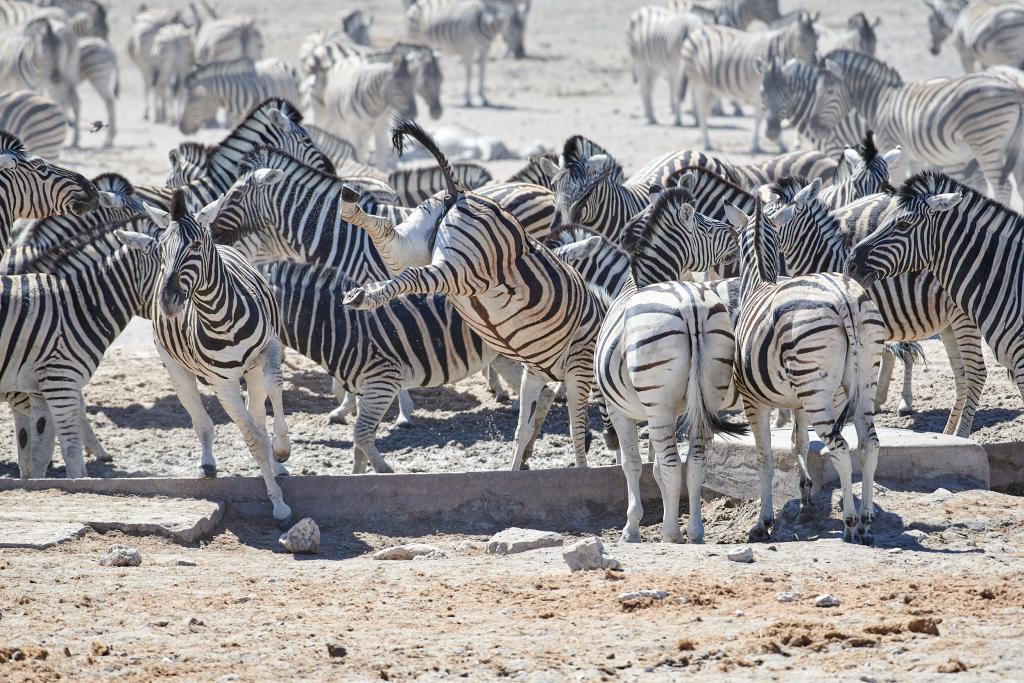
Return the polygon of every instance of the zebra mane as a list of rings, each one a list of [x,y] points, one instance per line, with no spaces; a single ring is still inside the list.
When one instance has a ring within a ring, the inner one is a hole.
[[[453,200],[458,194],[465,194],[467,190],[458,179],[453,170],[450,163],[431,136],[418,124],[412,121],[397,118],[392,129],[392,145],[400,157],[403,153],[406,137],[410,137],[417,142],[434,157],[445,179],[447,194]]]
[[[615,158],[601,146],[584,136],[577,134],[570,137],[564,142],[562,156],[565,167],[573,177],[582,178],[586,171],[586,162],[590,157],[601,154],[606,156],[614,162],[616,166],[620,166]]]
[[[92,183],[96,186],[97,190],[109,192],[124,196],[133,196],[135,193],[135,188],[125,177],[117,173],[111,172],[106,172],[92,178]]]
[[[667,213],[674,212],[684,203],[692,203],[694,197],[688,188],[680,187],[673,187],[659,192],[651,206],[630,219],[625,228],[621,243],[622,250],[626,253],[629,258],[631,271],[636,279],[637,265],[646,252],[646,248],[654,245],[652,238],[656,227]]]
[[[864,160],[868,165],[878,157],[879,151],[875,143],[873,131],[868,130],[863,141],[858,145],[856,149],[858,153]]]
[[[717,183],[723,184],[731,189],[741,192],[747,195],[752,195],[751,191],[747,188],[733,181],[727,177],[719,174],[712,170],[700,165],[688,165],[671,173],[668,179],[667,186],[672,187],[677,186],[682,177],[687,173],[691,172],[698,176],[703,176]]]
[[[764,282],[774,283],[777,279],[778,271],[778,244],[773,231],[766,223],[763,216],[763,202],[758,198],[755,202],[755,212],[753,228],[753,256],[757,271],[758,278]],[[769,262],[765,257],[773,258],[776,263],[775,269],[770,269]],[[771,230],[771,235],[765,234]]]
[[[206,144],[192,140],[180,142],[175,148],[170,149],[169,156],[172,163],[177,164],[182,158],[192,160],[202,159],[204,164],[208,164],[210,156],[218,150],[220,146],[217,144]]]
[[[790,202],[796,194],[802,190],[808,183],[807,179],[801,176],[784,176],[769,185],[769,191],[777,196],[784,202]],[[758,205],[760,210],[760,201]]]
[[[898,205],[902,208],[906,208],[920,200],[922,195],[939,194],[951,192],[959,192],[966,200],[972,203],[982,203],[986,206],[990,206],[1015,218],[1014,225],[1024,235],[1024,216],[998,201],[983,194],[940,171],[932,170],[925,170],[907,178],[898,190],[897,195]]]
[[[191,86],[201,79],[223,76],[231,76],[252,73],[254,69],[254,61],[246,56],[232,61],[214,62],[197,66],[187,75],[185,81],[187,86]]]
[[[323,171],[308,165],[287,152],[271,145],[259,145],[246,152],[239,164],[240,173],[250,172],[260,168],[279,168],[291,166],[299,166],[305,171],[336,180],[337,178],[334,174]]]
[[[187,204],[185,192],[183,188],[176,188],[173,193],[171,199],[169,212],[172,220],[178,222],[190,216]]]
[[[5,130],[0,129],[0,152],[5,153],[12,153],[19,156],[25,156],[27,152],[21,140],[15,135]]]
[[[892,87],[900,87],[904,83],[901,75],[894,67],[870,55],[860,52],[843,49],[835,49],[825,55],[824,59],[836,62],[843,70],[848,81],[858,81],[866,77],[872,80],[871,85],[882,85]],[[850,70],[857,72],[856,76],[849,73]]]
[[[81,252],[85,249],[112,234],[116,230],[141,221],[147,225],[151,224],[148,216],[144,213],[138,213],[119,220],[96,224],[62,242],[55,244],[32,255],[29,259],[18,265],[16,274],[20,274],[37,272],[63,275],[55,271],[73,255]],[[102,255],[101,261],[111,256],[112,252]]]

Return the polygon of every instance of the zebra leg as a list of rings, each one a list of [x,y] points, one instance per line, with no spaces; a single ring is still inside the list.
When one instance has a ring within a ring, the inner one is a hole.
[[[663,507],[662,542],[682,543],[682,535],[678,523],[680,497],[682,485],[682,465],[678,453],[676,439],[676,419],[674,415],[655,414],[648,416],[648,427],[650,447],[654,450],[656,460],[654,467],[661,471],[661,487]]]
[[[87,475],[85,464],[80,431],[79,404],[83,401],[79,388],[68,385],[66,381],[43,379],[40,383],[41,392],[59,440],[67,478],[79,478]],[[33,446],[33,477],[44,477],[48,459],[42,454],[46,448],[37,437]],[[41,414],[41,410],[33,409],[33,418],[37,419]]]
[[[517,387],[521,384],[524,367],[519,363],[511,360],[503,356],[499,355],[492,360],[489,366],[490,370],[503,380],[505,384],[511,387]],[[500,401],[507,402],[511,400],[508,390],[504,388],[503,392],[505,396],[504,401],[497,394],[495,398]]]
[[[271,442],[266,430],[260,427],[246,408],[238,382],[229,381],[215,385],[213,389],[225,411],[239,429],[254,459],[259,466],[268,492],[268,496],[273,506],[273,517],[280,528],[288,528],[292,520],[292,510],[284,501],[282,491],[275,479],[271,461]],[[256,387],[250,387],[250,393],[255,389],[257,393],[262,395],[262,378],[254,376]]]
[[[116,131],[116,107],[115,96],[112,88],[105,90],[99,90],[100,94],[107,112],[107,129],[104,147],[112,147]]]
[[[804,409],[811,420],[813,428],[828,450],[831,461],[837,472],[842,490],[844,528],[843,541],[852,542],[857,521],[852,489],[852,463],[848,444],[836,428],[833,405],[833,396],[827,392],[821,392],[807,399]]]
[[[71,111],[71,120],[69,123],[72,129],[72,140],[70,144],[71,148],[79,148],[80,99],[78,95],[76,85],[69,83],[67,86],[67,101]]]
[[[763,115],[762,107],[755,107],[754,123],[753,140],[751,152],[753,154],[758,154],[763,152],[760,143],[760,137]],[[780,148],[784,147],[781,143],[782,137],[780,134]]]
[[[913,369],[915,362],[914,357],[912,353],[907,353],[904,359],[904,367],[903,382],[901,392],[901,400],[898,409],[899,416],[908,416],[914,414],[912,385],[913,379]]]
[[[545,379],[524,367],[519,397],[520,402],[517,426],[514,438],[512,472],[528,468],[524,457],[528,446],[532,446],[533,436],[537,430],[536,426],[539,414],[538,408],[541,395],[546,383]]]
[[[415,407],[408,390],[403,389],[398,392],[399,415],[396,421],[397,426],[403,428],[410,428],[414,426],[412,417]]]
[[[709,123],[711,106],[713,95],[708,90],[707,86],[702,83],[694,83],[694,93],[696,112],[705,150],[712,151],[713,147],[709,135],[708,127]]]
[[[463,63],[465,71],[465,98],[464,103],[467,108],[472,107],[471,93],[472,73],[472,69],[473,59],[472,55],[463,55]]]
[[[358,310],[372,310],[388,303],[395,298],[414,293],[429,294],[442,293],[451,295],[458,285],[450,280],[453,276],[450,269],[433,265],[408,268],[388,281],[372,283],[349,290],[343,300],[343,304]],[[468,292],[458,292],[462,294],[471,294]]]
[[[289,459],[291,451],[291,444],[288,434],[288,430],[283,403],[283,379],[281,371],[281,349],[280,342],[276,340],[264,351],[263,378],[263,384],[265,392],[269,397],[273,411],[273,455],[275,464],[284,463]],[[275,466],[275,472],[281,473]]]
[[[701,511],[702,503],[701,495],[706,476],[706,461],[705,444],[702,436],[694,435],[689,440],[689,450],[686,463],[687,473],[687,487],[689,507],[689,518],[687,528],[687,538],[689,543],[704,543],[704,528]]]
[[[15,428],[16,448],[19,470],[19,478],[24,479],[31,477],[31,453],[30,449],[31,443],[31,408],[29,395],[21,393],[7,393],[6,397],[11,409]]]
[[[812,511],[812,503],[811,494],[813,483],[810,476],[807,461],[809,448],[808,427],[808,416],[802,409],[796,409],[792,411],[793,420],[792,433],[792,451],[796,458],[800,471],[800,479],[799,486],[801,495],[800,510],[802,516],[809,516]]]
[[[791,411],[789,409],[781,408],[776,410],[775,428],[782,428],[789,424],[791,415],[790,416]]]
[[[486,379],[489,391],[496,401],[500,403],[509,403],[509,397],[501,383],[498,371],[489,363],[482,371]]]
[[[886,351],[882,354],[881,367],[875,397],[875,411],[881,411],[887,399],[894,367],[894,357],[887,344]]]
[[[745,407],[745,414],[753,435],[759,456],[760,508],[758,523],[749,531],[749,539],[754,542],[760,542],[768,540],[774,520],[772,482],[774,471],[774,462],[771,443],[770,418],[770,409],[762,408],[749,408]]]
[[[982,342],[978,328],[965,316],[960,315],[953,322],[951,327],[962,368],[965,391],[965,398],[962,411],[957,422],[955,434],[968,439],[971,432],[974,418],[987,377]]]
[[[107,452],[98,439],[87,416],[86,407],[83,399],[81,404],[79,413],[80,423],[80,428],[83,434],[86,452],[92,455],[97,461],[104,462],[113,462],[113,457]]]
[[[855,411],[855,425],[858,436],[858,452],[861,468],[862,488],[861,503],[859,515],[859,525],[853,537],[853,541],[869,545],[874,545],[874,535],[871,529],[874,519],[873,488],[880,446],[873,420],[872,402],[861,397],[859,409]],[[864,394],[870,396],[870,389]]]
[[[555,395],[551,388],[545,384],[541,390],[534,415],[532,432],[523,450],[522,461],[522,469],[529,469],[528,461],[532,455],[536,441],[540,438],[547,417],[554,402]]]
[[[196,376],[175,361],[158,345],[158,350],[180,403],[189,415],[201,447],[200,477],[217,477],[217,467],[213,452],[214,424],[203,406],[196,382]]]
[[[355,395],[346,391],[339,380],[335,378],[332,381],[332,389],[340,405],[328,414],[328,419],[329,423],[336,424],[345,424],[347,416],[355,412],[357,403]]]
[[[655,75],[652,69],[639,67],[638,80],[644,113],[647,123],[653,125],[657,123],[657,121],[653,110],[652,97],[653,86],[655,81]]]
[[[484,81],[485,83],[485,72],[488,54],[489,50],[482,50],[478,62],[478,79],[479,83],[478,90],[479,97],[481,102],[481,106],[489,108],[490,104],[486,96]]]
[[[262,366],[258,365],[245,373],[244,377],[246,382],[247,392],[245,407],[259,433],[266,435],[268,443],[270,438],[266,428],[266,406],[268,377]],[[283,464],[275,458],[268,458],[273,476],[288,476],[289,473]],[[272,448],[268,448],[268,452],[272,452]]]
[[[586,454],[587,450],[588,424],[587,410],[593,375],[591,369],[588,374],[580,373],[569,374],[564,381],[567,394],[567,404],[569,419],[570,433],[573,443],[576,467],[588,467]]]
[[[621,465],[627,485],[627,500],[626,523],[621,536],[622,542],[637,543],[641,540],[639,528],[643,513],[640,485],[642,470],[642,462],[639,451],[636,422],[609,406],[608,416],[619,438],[621,457]]]
[[[30,394],[28,398],[29,407],[28,411],[29,457],[32,478],[42,478],[46,476],[54,456],[54,447],[56,440],[54,422],[46,402],[41,394]]]
[[[376,432],[383,417],[399,392],[400,386],[397,380],[377,377],[367,382],[364,388],[357,412],[353,438],[355,451],[368,459],[377,473],[392,473],[393,469],[388,465],[375,446]]]

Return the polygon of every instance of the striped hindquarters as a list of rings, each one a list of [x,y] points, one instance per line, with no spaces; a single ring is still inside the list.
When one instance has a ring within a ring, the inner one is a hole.
[[[388,176],[388,184],[397,191],[399,202],[402,206],[413,207],[418,206],[422,201],[445,189],[445,182],[440,168],[433,164],[428,166],[405,168],[393,171]],[[477,162],[452,162],[452,169],[462,185],[468,189],[476,189],[493,180],[490,172]]]
[[[18,137],[29,151],[42,157],[55,160],[59,155],[65,141],[67,130],[67,120],[58,104],[43,96],[29,91],[15,91],[0,94],[0,130],[5,130]]]

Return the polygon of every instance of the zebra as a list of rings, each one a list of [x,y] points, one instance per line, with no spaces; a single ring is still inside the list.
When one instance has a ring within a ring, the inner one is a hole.
[[[117,130],[115,102],[120,90],[118,66],[115,52],[105,39],[96,37],[84,37],[78,39],[79,55],[79,74],[80,82],[88,81],[103,101],[107,113],[105,147],[112,146]]]
[[[411,137],[432,154],[446,173],[446,191],[423,203],[398,227],[388,219],[369,216],[356,205],[357,193],[348,192],[340,208],[343,218],[368,233],[389,271],[398,274],[387,280],[351,289],[345,296],[344,304],[359,309],[376,308],[401,295],[412,293],[445,293],[464,320],[489,345],[508,359],[524,363],[525,371],[520,389],[520,411],[514,447],[513,469],[520,469],[524,451],[534,432],[531,413],[547,380],[566,382],[571,437],[577,466],[586,466],[587,400],[593,379],[593,350],[604,304],[589,291],[579,274],[552,255],[545,246],[530,238],[519,222],[499,202],[465,189],[454,176],[447,161],[428,134],[412,122],[398,122],[392,138],[399,153],[406,137]]]
[[[681,102],[685,94],[686,82],[681,70],[681,47],[690,32],[705,23],[691,12],[677,12],[661,6],[649,5],[640,8],[630,16],[627,32],[627,44],[633,64],[633,79],[640,84],[641,97],[647,122],[652,125],[657,123],[652,107],[651,96],[654,83],[659,76],[664,76],[669,84],[671,110],[675,126],[682,126]]]
[[[139,12],[135,17],[128,45],[128,54],[141,73],[144,92],[144,103],[143,120],[150,120],[151,111],[155,114],[157,92],[155,88],[156,79],[159,66],[154,58],[153,45],[156,36],[161,29],[171,24],[178,24],[184,26],[178,11],[172,10],[158,9]]]
[[[785,18],[780,13],[778,0],[704,0],[691,9],[701,9],[705,16],[720,25],[745,30],[755,21],[760,21],[766,25],[770,25]],[[688,9],[689,0],[672,0],[669,4],[669,8],[678,11]]]
[[[845,147],[843,155],[843,160],[837,168],[836,177],[832,185],[822,190],[820,196],[823,204],[830,209],[836,209],[867,196],[883,192],[893,194],[896,190],[890,183],[890,169],[897,163],[902,151],[899,145],[884,153],[880,153],[875,143],[873,133],[869,130],[861,143],[856,147]],[[795,174],[785,177],[794,178],[801,177]],[[822,184],[819,177],[818,182]]]
[[[736,207],[728,208],[732,222],[740,232],[741,270],[739,311],[734,330],[736,345],[734,380],[760,456],[760,515],[750,534],[752,540],[766,540],[774,520],[772,497],[773,460],[769,416],[773,406],[793,409],[793,450],[800,468],[801,509],[809,510],[812,483],[806,465],[808,423],[827,446],[838,473],[843,495],[844,541],[873,544],[873,483],[879,445],[874,425],[873,397],[883,345],[884,325],[878,310],[862,287],[851,278],[834,273],[800,276],[778,283],[778,240],[773,224],[785,223],[793,208],[787,207],[768,220],[759,200],[751,217]],[[849,447],[841,432],[843,424],[852,416],[856,427],[863,482],[860,515],[855,510],[852,488],[852,468]],[[837,417],[832,404],[840,387],[845,391],[846,405]]]
[[[531,0],[495,0],[512,6],[505,11],[508,13],[506,27],[502,34],[503,41],[506,45],[506,56],[518,60],[526,58],[525,43],[526,24],[531,7]]]
[[[367,19],[361,11],[357,9],[349,12],[341,18],[341,30],[351,41],[357,45],[369,46],[371,42],[369,31],[373,23],[373,17]]]
[[[865,285],[871,285],[883,278],[925,270],[933,275],[943,290],[977,327],[999,363],[1005,367],[1024,398],[1024,339],[1022,302],[1019,293],[1022,281],[1019,261],[1020,235],[1024,233],[1024,218],[1019,214],[971,189],[942,172],[925,171],[908,178],[900,188],[896,206],[883,217],[875,230],[856,243],[847,260],[846,271]]]
[[[842,102],[827,95],[845,88],[840,68],[832,59],[843,56],[834,51],[825,55],[823,59],[812,63],[792,59],[784,62],[773,57],[762,64],[761,105],[766,120],[765,135],[771,141],[778,143],[782,140],[782,121],[786,118],[802,137],[823,153],[831,157],[840,154],[851,141],[863,139],[869,127],[861,115],[844,107]]]
[[[191,141],[187,141],[178,144],[176,148],[171,149],[168,154],[169,159],[172,169],[166,182],[167,187],[174,188],[183,186],[206,177],[209,173],[210,156],[216,151],[216,146],[209,146],[202,143]]]
[[[1017,82],[998,73],[979,72],[954,78],[904,84],[888,65],[862,53],[835,51],[833,60],[826,61],[829,68],[838,68],[844,77],[845,87],[819,96],[819,106],[854,108],[861,114],[882,146],[901,144],[909,173],[915,173],[924,164],[951,169],[963,175],[968,164],[975,164],[998,201],[1008,201],[1011,191],[1008,178],[1012,173],[1020,185],[1024,185],[1024,157],[1020,153],[1024,132],[1024,93]]]
[[[970,73],[982,68],[999,65],[1008,65],[1024,69],[1024,48],[1021,38],[1024,27],[1024,6],[1017,2],[988,3],[979,1],[969,3],[965,0],[924,0],[929,10],[928,24],[931,36],[930,53],[937,56],[946,40],[951,34],[965,73]]]
[[[128,247],[159,256],[161,266],[157,288],[149,304],[156,346],[181,402],[191,418],[202,448],[201,469],[207,477],[217,472],[212,450],[213,424],[203,408],[195,381],[199,378],[212,387],[226,413],[238,427],[262,473],[273,508],[273,518],[284,529],[291,523],[291,508],[284,502],[271,460],[280,464],[288,459],[290,447],[282,401],[282,381],[280,369],[280,314],[274,294],[264,278],[236,250],[214,244],[208,226],[216,217],[219,200],[207,205],[194,216],[186,208],[184,189],[175,189],[169,213],[147,204],[144,208],[161,231],[158,239],[142,233],[122,231],[115,233]],[[269,396],[273,409],[273,441],[267,433],[265,401]],[[245,378],[249,404],[243,399],[239,383]]]
[[[354,473],[366,472],[367,458],[377,473],[393,471],[375,447],[375,435],[381,420],[401,389],[435,386],[457,382],[485,368],[499,358],[461,318],[445,296],[410,295],[398,298],[375,310],[360,312],[336,303],[354,284],[332,268],[311,264],[274,262],[260,265],[259,269],[274,289],[282,315],[281,342],[320,364],[349,392],[360,396],[353,437]]]
[[[482,106],[490,106],[485,93],[485,67],[491,44],[496,36],[506,29],[513,8],[509,4],[484,0],[419,0],[407,8],[406,15],[409,36],[420,40],[442,51],[460,56],[465,68],[465,106],[472,106],[471,92],[472,70],[473,64],[477,64],[478,84],[477,94]]]
[[[615,298],[600,329],[595,350],[595,381],[604,399],[618,439],[628,491],[627,521],[622,533],[623,542],[640,542],[639,524],[643,514],[640,493],[641,460],[636,439],[636,420],[647,420],[651,447],[656,456],[654,472],[663,500],[662,541],[681,542],[678,513],[682,476],[676,441],[677,417],[685,413],[688,425],[687,487],[690,505],[688,532],[689,542],[703,542],[703,527],[700,514],[701,488],[704,482],[704,448],[716,432],[743,433],[747,428],[729,424],[717,416],[732,374],[734,343],[729,311],[709,285],[670,281],[690,270],[704,270],[736,255],[735,231],[728,225],[701,218],[689,204],[679,202],[685,190],[675,189],[658,194],[643,230],[630,236],[627,246],[632,272],[620,294]],[[659,251],[676,251],[681,235],[693,248],[691,259],[667,282]],[[668,222],[658,215],[671,212]],[[667,222],[670,228],[652,228]]]
[[[169,23],[158,30],[152,41],[151,58],[154,64],[153,86],[155,90],[155,103],[154,122],[161,123],[181,120],[185,104],[185,82],[194,67],[194,45],[192,32],[180,23]]]
[[[60,106],[49,98],[30,91],[20,90],[0,94],[0,130],[9,132],[19,138],[32,154],[51,160],[58,158],[66,138],[67,120]]]
[[[96,0],[34,0],[33,4],[43,7],[51,7],[60,9],[68,16],[75,33],[79,38],[94,37],[107,40],[109,33],[106,8]]]
[[[299,100],[297,71],[281,59],[271,58],[254,62],[245,57],[231,62],[215,62],[199,66],[189,73],[185,80],[185,102],[178,128],[183,134],[194,134],[203,122],[215,116],[218,109],[223,107],[228,125],[235,125],[255,105],[266,98],[277,97],[294,102]]]
[[[827,31],[821,38],[821,42],[828,46],[828,50],[822,49],[823,53],[833,49],[844,49],[862,52],[871,56],[875,55],[877,44],[877,38],[875,30],[881,23],[881,17],[876,17],[875,21],[871,22],[863,12],[857,12],[849,17],[846,31],[832,33]]]
[[[399,203],[403,206],[415,207],[444,188],[444,177],[440,170],[435,166],[419,167],[407,167],[389,172],[387,183],[398,191]],[[452,169],[460,183],[468,189],[474,190],[492,181],[491,173],[480,164],[469,161],[460,161],[452,163]]]
[[[288,101],[278,98],[271,98],[258,105],[209,154],[208,175],[187,185],[188,193],[197,203],[204,205],[212,201],[228,190],[239,174],[238,165],[249,151],[260,145],[270,145],[284,150],[306,163],[328,172],[333,172],[334,168],[329,159],[314,146],[309,135],[301,125],[302,117],[298,110]],[[168,207],[174,189],[161,186],[142,186],[135,189],[143,200],[160,207]]]
[[[341,166],[344,162],[356,159],[356,150],[354,145],[350,142],[321,128],[314,125],[307,125],[306,129],[316,147],[322,151],[332,162],[337,167]]]
[[[99,196],[95,186],[81,175],[77,173],[51,163],[27,151],[18,138],[4,131],[0,131],[0,251],[5,251],[10,242],[12,225],[17,218],[42,218],[49,215],[69,213],[80,216],[98,208]]]
[[[956,401],[943,432],[967,438],[970,434],[973,420],[985,382],[985,368],[979,331],[962,310],[958,308],[929,272],[920,272],[880,280],[866,288],[885,322],[885,340],[892,342],[913,342],[939,334],[948,354],[956,386]],[[792,208],[790,219],[778,226],[780,246],[788,271],[795,276],[823,272],[842,272],[853,243],[866,235],[845,232],[834,212],[819,193],[820,184],[816,181],[801,188],[801,182],[784,178],[772,187],[772,192],[780,198],[775,205]],[[883,359],[882,383],[888,384],[892,361]],[[879,390],[876,394],[876,409],[880,408],[885,396]]]
[[[713,149],[708,132],[708,123],[713,100],[723,96],[754,104],[758,102],[750,98],[756,94],[761,77],[759,64],[772,55],[787,58],[813,59],[816,51],[818,37],[813,25],[816,18],[802,12],[797,20],[782,28],[757,34],[747,34],[737,29],[720,26],[704,26],[690,33],[682,47],[683,72],[693,87],[697,113],[705,150]],[[760,141],[761,109],[757,106],[752,152],[761,152]]]
[[[246,59],[253,61],[261,60],[264,55],[264,38],[253,17],[226,17],[216,18],[203,24],[196,35],[195,44],[195,60],[197,64],[202,65]]]

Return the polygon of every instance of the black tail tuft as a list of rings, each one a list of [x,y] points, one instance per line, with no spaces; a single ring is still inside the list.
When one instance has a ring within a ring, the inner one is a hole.
[[[405,137],[410,137],[424,147],[436,160],[445,178],[448,193],[452,198],[467,191],[455,175],[450,163],[429,134],[415,122],[402,119],[396,119],[392,128],[392,145],[400,157],[404,150]]]
[[[828,436],[833,439],[840,437],[842,430],[851,417],[855,406],[856,400],[852,400],[848,395],[846,403],[839,415],[836,419],[832,430]]]
[[[887,343],[884,349],[905,366],[908,362],[919,361],[927,363],[927,359],[922,346],[916,342]]]
[[[730,422],[716,414],[709,416],[709,422],[715,433],[722,434],[728,436],[743,436],[749,434],[749,427],[747,424]]]

